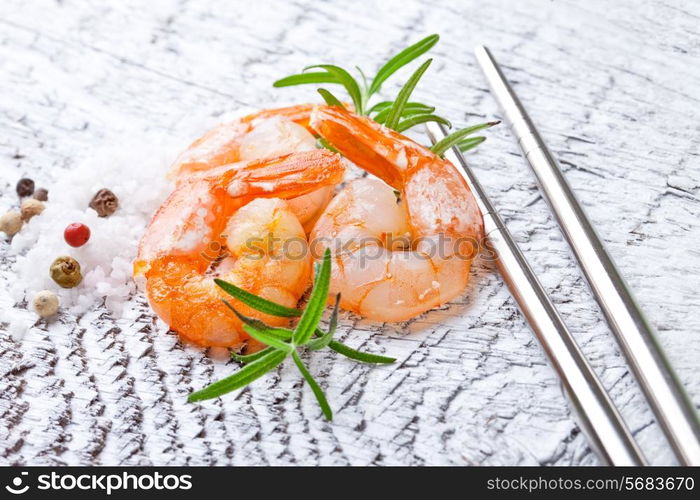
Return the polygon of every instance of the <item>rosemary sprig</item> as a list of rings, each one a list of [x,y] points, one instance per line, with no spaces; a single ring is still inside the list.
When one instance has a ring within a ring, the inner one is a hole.
[[[410,63],[428,51],[440,40],[438,34],[433,34],[408,47],[392,57],[380,68],[370,83],[362,70],[356,67],[361,79],[360,83],[346,70],[336,65],[325,64],[313,65],[304,68],[303,72],[280,79],[273,83],[273,87],[284,87],[309,84],[335,84],[343,86],[352,100],[356,114],[367,115],[381,110],[380,103],[370,107],[369,102],[372,97],[378,93],[383,83],[398,70]],[[322,95],[328,104],[335,105],[340,102],[334,95],[331,103],[326,98],[333,95],[326,91]],[[325,71],[308,71],[321,69]]]
[[[311,388],[326,418],[332,420],[332,411],[323,391],[304,364],[299,354],[300,346],[312,351],[327,347],[351,359],[368,363],[393,363],[396,359],[355,350],[333,339],[337,327],[339,310],[340,294],[336,298],[336,302],[332,312],[327,331],[321,330],[318,326],[325,308],[330,284],[331,266],[330,250],[326,250],[321,265],[317,268],[313,288],[304,311],[283,306],[257,296],[223,280],[215,280],[216,284],[233,297],[252,308],[271,315],[282,317],[301,316],[294,330],[270,326],[258,319],[243,314],[227,301],[223,301],[230,310],[244,323],[243,328],[253,338],[269,346],[259,352],[248,355],[231,354],[234,359],[244,364],[243,368],[232,375],[191,394],[187,400],[191,402],[214,398],[243,387],[280,365],[289,355]]]
[[[347,70],[335,65],[324,64],[308,66],[302,73],[286,77],[276,81],[272,86],[279,87],[310,84],[337,84],[343,86],[352,100],[355,113],[371,117],[377,122],[399,132],[403,132],[417,125],[429,122],[437,122],[451,128],[451,123],[446,119],[434,113],[435,108],[426,104],[407,101],[433,59],[428,59],[416,70],[399,92],[394,101],[383,101],[370,105],[371,98],[379,92],[383,83],[397,71],[412,62],[432,48],[439,40],[439,35],[433,34],[404,49],[384,63],[369,84],[366,76],[359,67],[355,66],[361,78],[359,83]],[[456,131],[431,148],[441,156],[451,147],[457,147],[463,152],[475,147],[485,140],[484,136],[466,137],[474,132],[493,124],[481,124]],[[318,91],[328,105],[345,107],[337,97],[325,88],[319,88]],[[318,146],[337,152],[334,146],[319,136]],[[325,71],[307,71],[321,68]]]

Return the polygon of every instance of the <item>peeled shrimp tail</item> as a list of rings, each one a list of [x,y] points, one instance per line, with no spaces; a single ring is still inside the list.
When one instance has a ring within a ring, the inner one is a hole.
[[[265,197],[274,191],[274,197],[283,198],[297,197],[306,194],[323,186],[334,185],[342,181],[344,170],[339,154],[320,149],[312,151],[291,154],[272,159],[257,160],[249,162],[243,166],[228,170],[221,175],[206,175],[205,179],[210,179],[213,184],[225,188],[230,196]]]
[[[467,184],[451,163],[439,157],[420,144],[366,117],[357,115],[341,108],[328,106],[315,108],[311,115],[310,123],[314,130],[351,161],[396,189],[404,192],[414,235],[435,235],[441,233],[470,234],[477,242],[483,237],[483,222],[479,208]]]
[[[337,107],[316,107],[312,113],[310,123],[314,130],[336,148],[339,152],[371,174],[375,175],[397,190],[402,188],[406,177],[412,170],[422,165],[422,161],[440,159],[427,149],[404,136],[380,124],[369,118],[357,115]]]
[[[192,255],[206,254],[206,250],[213,243],[221,243],[221,235],[228,219],[235,211],[257,197],[291,198],[303,195],[324,186],[332,186],[342,181],[345,169],[340,156],[327,150],[316,150],[307,152],[296,153],[279,158],[252,161],[245,165],[228,168],[224,166],[192,177],[177,187],[155,214],[140,243],[138,254],[134,266],[135,275],[143,275],[148,268],[148,263],[159,256],[180,253]]]

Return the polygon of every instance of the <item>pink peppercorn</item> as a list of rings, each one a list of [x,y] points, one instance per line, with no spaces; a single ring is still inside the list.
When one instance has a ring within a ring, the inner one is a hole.
[[[85,244],[89,240],[90,236],[90,230],[85,224],[79,223],[70,223],[64,231],[64,237],[66,242],[71,246],[75,247],[79,247]]]

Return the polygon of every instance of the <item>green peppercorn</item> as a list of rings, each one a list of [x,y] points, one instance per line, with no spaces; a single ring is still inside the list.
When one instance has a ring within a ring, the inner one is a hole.
[[[72,288],[77,286],[82,281],[82,277],[80,265],[76,260],[68,256],[61,256],[54,260],[50,268],[50,274],[52,279],[60,286],[64,288]]]

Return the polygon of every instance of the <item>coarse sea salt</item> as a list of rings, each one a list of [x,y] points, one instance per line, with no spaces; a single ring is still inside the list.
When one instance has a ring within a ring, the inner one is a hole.
[[[96,149],[89,159],[81,160],[75,167],[63,172],[49,188],[49,200],[43,213],[31,219],[11,241],[9,254],[17,256],[13,268],[16,278],[8,291],[16,303],[30,302],[35,293],[43,289],[51,290],[60,297],[62,311],[78,315],[103,302],[115,317],[120,317],[125,303],[137,289],[132,276],[132,265],[139,241],[154,212],[173,187],[164,177],[174,156],[182,147],[182,143],[174,144],[172,138],[150,136],[146,145],[143,138],[126,138],[112,143],[130,147],[106,147]],[[62,289],[50,278],[49,267],[55,258],[64,255],[73,256],[80,264],[84,280],[74,289]],[[87,205],[100,188],[107,188],[114,192],[119,200],[119,209],[112,216],[101,218]],[[71,222],[85,223],[92,230],[90,239],[83,247],[73,248],[64,241],[63,230]],[[10,321],[13,329],[22,330],[15,323],[21,323],[22,315],[15,315],[17,321]]]
[[[54,181],[45,186],[49,191],[49,200],[43,213],[31,219],[10,241],[7,254],[14,257],[12,285],[3,294],[17,305],[4,312],[3,320],[8,322],[7,330],[16,339],[20,339],[38,318],[30,306],[33,296],[40,290],[51,290],[59,296],[62,314],[79,315],[103,304],[116,319],[129,312],[126,304],[143,284],[144,278],[133,279],[132,266],[140,240],[154,213],[175,186],[165,178],[167,171],[177,156],[196,138],[219,123],[227,122],[253,112],[255,108],[243,107],[217,117],[189,114],[186,123],[179,123],[175,134],[150,130],[146,133],[130,133],[109,137],[109,146],[95,145],[94,150],[76,157],[75,166],[61,172]],[[62,289],[50,278],[49,268],[54,259],[63,255],[73,256],[80,264],[84,280],[74,289]],[[87,205],[100,188],[109,188],[119,198],[119,209],[112,215],[102,219]],[[63,230],[71,222],[82,222],[91,229],[91,238],[83,247],[73,248],[64,241]],[[12,208],[5,203],[1,203],[3,209]]]

